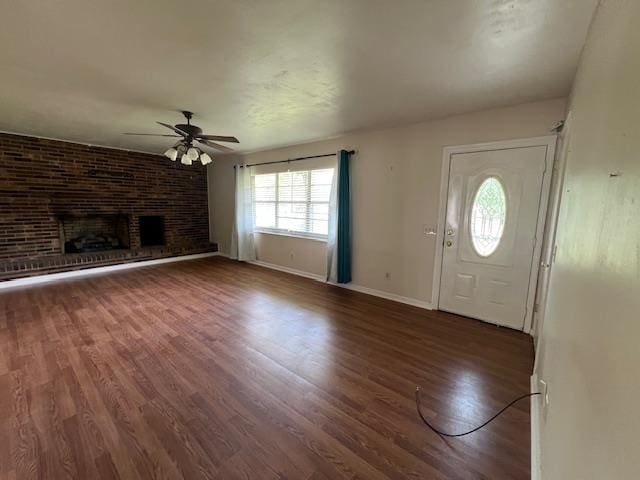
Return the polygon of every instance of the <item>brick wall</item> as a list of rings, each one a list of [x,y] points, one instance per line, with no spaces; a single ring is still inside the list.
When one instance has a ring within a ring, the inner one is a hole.
[[[60,244],[59,218],[64,216],[103,215],[128,215],[131,250],[129,257],[153,258],[212,250],[208,235],[208,213],[206,171],[202,165],[184,166],[160,156],[0,133],[0,280],[53,270],[58,271],[77,268],[71,265],[67,268],[59,257],[64,254],[64,246]],[[138,218],[142,215],[164,215],[166,247],[140,252],[139,227]],[[32,268],[15,268],[22,264],[36,265]],[[83,263],[82,269],[92,265],[89,261]],[[46,266],[55,262],[56,268]],[[10,263],[14,268],[6,268]]]

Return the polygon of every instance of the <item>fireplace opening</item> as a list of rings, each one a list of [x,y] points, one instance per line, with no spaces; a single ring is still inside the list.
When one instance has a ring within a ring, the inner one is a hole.
[[[160,246],[165,245],[165,238],[164,217],[160,216],[140,216],[139,219],[140,243],[142,247],[151,246]]]
[[[64,254],[75,253],[97,252],[118,249],[129,249],[129,217],[125,215],[89,215],[87,216],[64,216],[59,218],[61,243],[64,247]]]

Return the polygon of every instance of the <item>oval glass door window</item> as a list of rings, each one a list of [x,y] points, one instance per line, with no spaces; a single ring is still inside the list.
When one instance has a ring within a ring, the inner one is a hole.
[[[503,234],[506,217],[506,198],[505,191],[500,181],[495,177],[489,177],[482,182],[475,195],[472,203],[470,233],[473,246],[477,253],[481,256],[486,257],[494,253],[500,243]]]

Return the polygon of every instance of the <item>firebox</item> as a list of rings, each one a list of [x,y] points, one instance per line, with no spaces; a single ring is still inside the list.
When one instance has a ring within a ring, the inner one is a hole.
[[[80,216],[66,215],[59,218],[61,245],[64,245],[64,254],[107,251],[108,250],[129,248],[129,217],[125,215],[92,215]]]
[[[158,246],[165,245],[165,238],[164,217],[160,216],[140,216],[139,221],[140,243],[141,247],[152,246]]]

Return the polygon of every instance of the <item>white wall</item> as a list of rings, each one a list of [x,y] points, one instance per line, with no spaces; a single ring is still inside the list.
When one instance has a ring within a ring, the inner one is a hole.
[[[355,133],[323,141],[246,155],[241,158],[230,158],[217,162],[209,171],[209,178],[213,234],[212,240],[218,242],[222,252],[228,252],[233,208],[233,162],[258,163],[336,151],[342,148],[358,150],[352,161],[353,260],[353,284],[424,302],[430,302],[435,252],[435,237],[424,236],[423,227],[435,228],[437,224],[442,150],[446,146],[548,135],[553,124],[564,118],[565,99],[551,100],[455,116],[439,120],[390,129]],[[257,246],[259,260],[322,275],[326,266],[324,244],[316,241],[287,238],[270,235],[260,235]]]
[[[640,162],[640,3],[636,0],[604,0],[596,13],[578,71],[571,100],[572,122],[559,222],[556,263],[552,268],[549,301],[539,345],[538,375],[548,382],[550,403],[541,424],[542,470],[544,480],[585,479],[640,479],[640,414],[638,407],[640,400]]]

